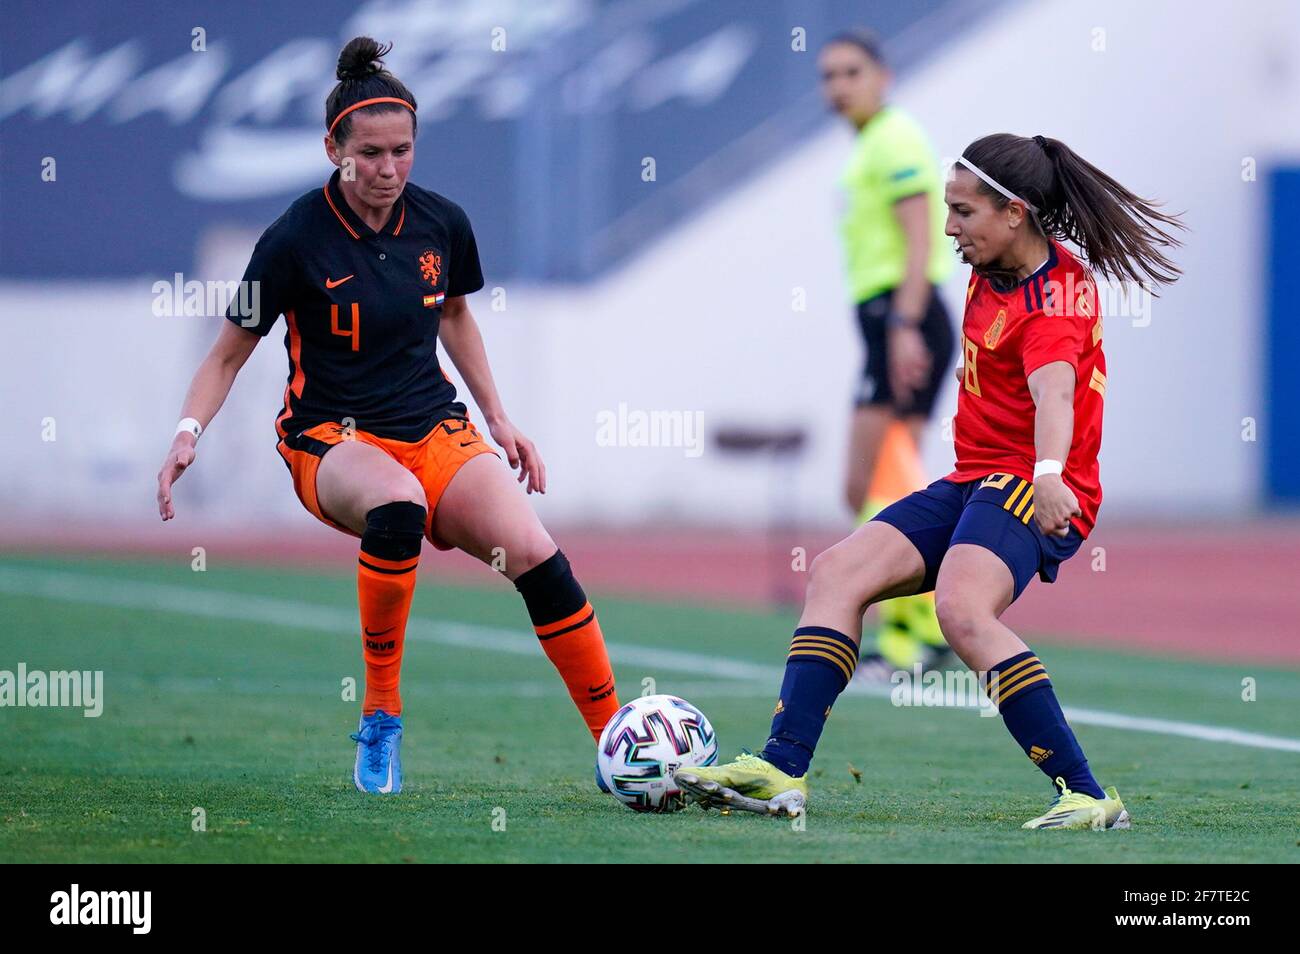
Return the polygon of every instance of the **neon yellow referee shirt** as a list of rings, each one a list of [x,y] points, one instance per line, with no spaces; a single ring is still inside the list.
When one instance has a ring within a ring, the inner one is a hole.
[[[930,196],[931,244],[927,275],[932,284],[942,283],[952,271],[955,259],[949,251],[951,242],[944,233],[946,210],[942,179],[936,158],[922,129],[912,118],[894,106],[885,106],[873,116],[858,134],[854,148],[840,179],[847,195],[847,209],[841,228],[846,252],[849,290],[855,304],[901,285],[905,273],[906,247],[904,234],[892,208],[896,201],[922,192]]]

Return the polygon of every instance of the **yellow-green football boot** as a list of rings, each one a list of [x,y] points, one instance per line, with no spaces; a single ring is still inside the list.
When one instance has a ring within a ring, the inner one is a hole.
[[[1131,827],[1131,819],[1115,787],[1104,789],[1105,797],[1100,799],[1081,793],[1073,792],[1067,788],[1064,779],[1058,777],[1054,780],[1061,790],[1060,794],[1046,813],[1025,823],[1022,827],[1026,829],[1081,829],[1100,830],[1127,829]]]
[[[748,752],[742,752],[734,762],[712,766],[685,767],[675,772],[673,778],[689,799],[696,801],[706,809],[712,807],[721,809],[724,814],[734,809],[772,816],[797,816],[805,813],[809,789],[804,777],[793,778],[765,760]]]

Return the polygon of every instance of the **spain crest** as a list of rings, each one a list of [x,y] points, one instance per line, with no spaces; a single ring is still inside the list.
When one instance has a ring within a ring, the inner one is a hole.
[[[1006,319],[1006,309],[1000,309],[990,327],[986,332],[983,339],[987,348],[991,349],[995,349],[999,341],[1005,325]]]

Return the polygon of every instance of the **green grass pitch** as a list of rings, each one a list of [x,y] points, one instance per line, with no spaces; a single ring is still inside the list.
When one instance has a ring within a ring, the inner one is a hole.
[[[830,721],[812,773],[813,798],[804,831],[782,821],[690,809],[673,815],[638,816],[593,786],[593,746],[557,676],[537,647],[513,588],[462,589],[419,583],[403,670],[405,791],[393,799],[361,795],[350,781],[358,703],[342,700],[342,680],[362,677],[359,647],[345,629],[355,614],[355,577],[264,568],[108,561],[7,556],[0,563],[0,670],[104,670],[106,702],[99,719],[71,709],[0,708],[0,862],[595,862],[1159,862],[1300,861],[1295,799],[1300,787],[1300,754],[1126,729],[1082,726],[1076,729],[1103,784],[1117,784],[1135,820],[1130,832],[1024,832],[1018,825],[1047,806],[1051,790],[996,720],[953,709],[896,708],[876,697],[844,696]],[[677,660],[637,650],[679,651],[780,669],[793,621],[792,615],[597,598],[623,698],[640,693],[645,679],[702,707],[719,733],[723,756],[762,744],[777,686],[772,679],[700,674]],[[1065,705],[1295,737],[1300,719],[1300,673],[1246,664],[1207,664],[1059,646],[1036,642]],[[303,603],[318,606],[321,628],[287,625],[279,614]],[[443,624],[444,639],[415,637],[416,624]],[[1240,698],[1245,677],[1256,679],[1257,701]],[[194,808],[206,814],[206,831],[193,831]],[[203,611],[183,613],[189,598]]]

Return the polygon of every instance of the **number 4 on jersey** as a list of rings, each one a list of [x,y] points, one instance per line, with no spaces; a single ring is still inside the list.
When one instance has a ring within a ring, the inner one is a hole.
[[[342,329],[339,325],[339,307],[336,303],[331,305],[331,330],[333,334],[351,338],[351,350],[355,352],[359,350],[359,304],[354,301],[351,305],[351,317],[350,328]]]

